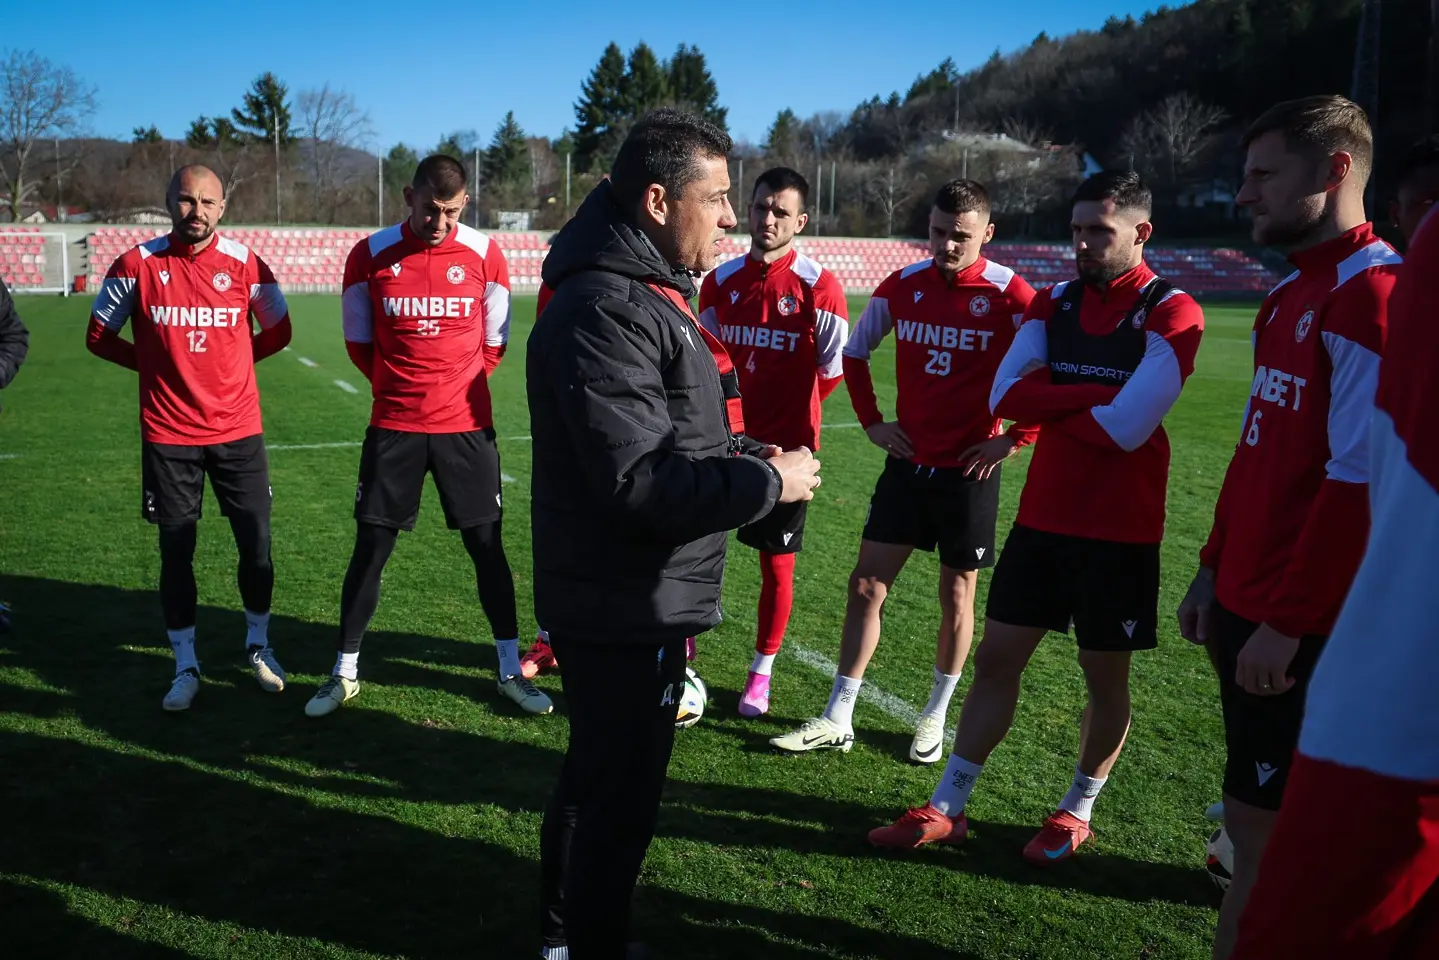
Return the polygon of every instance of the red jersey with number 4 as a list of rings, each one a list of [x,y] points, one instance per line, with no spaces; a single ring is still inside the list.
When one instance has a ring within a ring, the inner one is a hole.
[[[747,256],[727,261],[706,276],[699,293],[700,323],[724,344],[737,369],[747,436],[791,450],[801,446],[818,450],[822,401],[842,377],[841,352],[848,335],[847,303],[838,279],[812,259],[792,251],[768,265]]]
[[[345,268],[342,303],[344,337],[353,360],[371,382],[373,401],[371,425],[396,431],[426,433],[465,432],[492,427],[491,399],[487,379],[501,360],[507,343],[510,314],[508,266],[500,249],[483,233],[459,224],[439,245],[432,247],[414,235],[407,221],[373,234],[353,247]]]
[[[268,266],[244,244],[216,234],[211,243],[196,255],[164,235],[131,249],[113,261],[94,303],[91,318],[91,341],[118,334],[129,320],[133,325],[134,361],[138,365],[141,433],[145,441],[178,445],[221,444],[263,432],[250,314],[265,331],[288,323],[288,306]]]
[[[915,264],[889,275],[876,289],[844,348],[844,372],[853,407],[862,426],[867,428],[884,420],[878,405],[869,368],[870,355],[892,331],[896,336],[895,357],[897,387],[896,418],[914,447],[913,463],[929,467],[955,467],[965,449],[1000,434],[1003,422],[990,413],[988,400],[995,373],[1035,292],[1028,283],[1009,268],[982,258],[948,281],[931,259]],[[1035,430],[1018,426],[1009,431],[1021,446],[1034,442]]]
[[[1239,441],[1224,480],[1209,541],[1201,552],[1201,563],[1215,570],[1218,602],[1244,618],[1268,624],[1287,636],[1329,633],[1362,558],[1368,533],[1369,438],[1390,296],[1401,257],[1366,224],[1289,259],[1297,269],[1274,290],[1260,307],[1254,330],[1254,374]]]

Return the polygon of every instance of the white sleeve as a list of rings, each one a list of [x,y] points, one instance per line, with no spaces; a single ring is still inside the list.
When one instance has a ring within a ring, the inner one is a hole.
[[[485,345],[492,347],[498,347],[507,345],[510,322],[511,298],[509,289],[501,283],[491,280],[486,286],[484,298],[486,333]]]
[[[1326,469],[1327,478],[1342,482],[1363,484],[1368,482],[1370,432],[1375,405],[1380,359],[1374,352],[1336,333],[1325,331],[1322,336],[1332,364],[1330,399],[1327,427],[1330,456]]]
[[[348,342],[359,343],[371,343],[373,339],[373,324],[372,305],[367,282],[358,282],[345,289],[342,296],[342,323],[344,339]]]
[[[814,334],[816,346],[816,365],[821,379],[832,379],[842,376],[842,353],[849,335],[849,325],[846,319],[830,311],[815,309]]]
[[[893,327],[888,298],[872,297],[849,335],[842,352],[845,357],[867,360]]]
[[[279,324],[288,314],[288,307],[284,296],[276,282],[252,284],[250,290],[250,307],[262,329],[270,329]]]
[[[996,408],[1010,388],[1034,370],[1044,368],[1048,365],[1046,325],[1043,320],[1031,319],[1020,326],[1008,350],[998,366],[994,383],[992,387],[989,404],[991,412]]]
[[[137,298],[136,291],[137,279],[133,277],[106,277],[92,307],[92,314],[111,332],[118,333],[133,314]]]
[[[1146,351],[1138,366],[1111,403],[1091,408],[1092,416],[1119,448],[1127,452],[1137,449],[1148,441],[1181,394],[1183,382],[1178,360],[1169,342],[1161,335],[1151,331],[1146,334]]]

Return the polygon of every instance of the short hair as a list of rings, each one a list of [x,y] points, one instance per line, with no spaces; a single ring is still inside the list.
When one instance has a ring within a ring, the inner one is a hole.
[[[944,213],[956,215],[971,212],[987,217],[991,211],[991,202],[987,189],[977,181],[966,179],[954,179],[942,185],[934,196],[933,206]]]
[[[1249,126],[1241,141],[1241,149],[1247,149],[1253,141],[1270,132],[1281,132],[1290,150],[1318,159],[1341,151],[1350,154],[1361,183],[1367,181],[1373,165],[1373,132],[1364,110],[1351,100],[1339,95],[1318,95],[1281,102],[1268,109]]]
[[[1117,209],[1139,211],[1146,217],[1152,212],[1153,202],[1152,192],[1138,173],[1131,171],[1100,171],[1085,180],[1075,189],[1071,203],[1113,201]]]
[[[620,148],[612,166],[610,180],[617,202],[625,209],[637,207],[650,184],[658,184],[676,199],[682,198],[686,187],[701,177],[700,165],[703,160],[727,156],[733,147],[733,140],[723,130],[697,116],[668,108],[651,111],[633,127]]]
[[[1409,185],[1425,173],[1432,175],[1439,172],[1439,135],[1431,135],[1410,146],[1401,160],[1397,172],[1396,185],[1402,188]]]
[[[787,189],[794,189],[801,199],[800,212],[805,212],[808,203],[809,183],[804,176],[792,168],[780,166],[765,171],[758,176],[751,194],[752,199],[762,185],[775,194]]]
[[[468,174],[463,164],[451,156],[444,154],[433,154],[422,159],[416,169],[412,182],[413,187],[429,187],[438,198],[447,199],[457,196],[465,191],[468,181]]]

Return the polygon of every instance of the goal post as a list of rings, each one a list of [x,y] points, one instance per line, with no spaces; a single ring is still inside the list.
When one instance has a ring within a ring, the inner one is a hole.
[[[71,275],[68,238],[64,233],[0,228],[0,275],[12,293],[56,293],[67,295],[71,288],[70,281]]]

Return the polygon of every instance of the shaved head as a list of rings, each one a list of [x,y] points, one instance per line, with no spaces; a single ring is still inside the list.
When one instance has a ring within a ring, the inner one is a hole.
[[[166,206],[172,218],[172,238],[198,252],[208,245],[225,210],[224,185],[218,176],[208,167],[196,164],[180,167],[173,175],[166,194]]]

